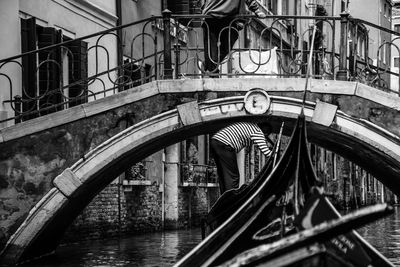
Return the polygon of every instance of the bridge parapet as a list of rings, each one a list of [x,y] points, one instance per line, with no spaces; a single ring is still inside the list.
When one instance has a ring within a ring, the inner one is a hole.
[[[400,34],[358,19],[352,18],[345,14],[339,17],[281,16],[269,16],[265,19],[258,19],[253,16],[242,16],[234,18],[230,26],[221,31],[238,32],[238,41],[233,49],[229,50],[227,57],[214,62],[219,70],[217,75],[204,70],[204,46],[209,44],[203,42],[203,29],[213,27],[208,24],[205,16],[180,16],[164,12],[162,16],[156,16],[75,39],[55,44],[8,58],[0,60],[0,87],[9,95],[2,101],[10,114],[0,119],[0,127],[29,120],[47,114],[63,110],[126,90],[151,81],[170,79],[198,79],[206,77],[246,78],[250,77],[289,78],[303,78],[307,67],[306,60],[311,50],[310,46],[311,24],[317,27],[317,37],[313,48],[312,65],[312,77],[325,80],[342,80],[355,81],[398,95],[399,78],[394,78],[395,84],[390,82],[391,76],[398,77],[398,70],[395,74],[390,67],[390,53],[385,53],[393,46],[399,50],[394,42],[385,41],[374,47],[368,47],[371,32],[384,33],[390,37],[385,40],[391,40],[391,35],[400,38]],[[238,30],[238,23],[244,30]],[[349,42],[349,47],[342,45]]]
[[[238,93],[243,95],[252,88],[262,88],[272,95],[283,95],[293,97],[300,97],[303,93],[306,78],[252,78],[244,79],[240,78],[202,79],[162,80],[150,82],[132,89],[95,101],[79,105],[60,112],[37,118],[5,128],[0,129],[0,144],[45,131],[45,130],[79,121],[83,121],[89,117],[98,116],[107,112],[149,99],[167,95],[180,95],[184,94],[194,96],[193,94],[212,92],[224,94],[231,94]],[[336,95],[336,101],[342,111],[355,116],[373,121],[393,133],[400,134],[395,124],[400,110],[400,98],[395,95],[382,91],[358,82],[339,81],[315,79],[309,79],[309,99],[313,101],[329,96]],[[391,111],[393,115],[383,116]],[[360,105],[360,108],[353,108]],[[169,105],[166,101],[165,105]]]

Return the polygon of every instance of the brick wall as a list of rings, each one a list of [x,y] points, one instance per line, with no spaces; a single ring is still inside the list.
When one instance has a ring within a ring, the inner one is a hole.
[[[118,222],[119,218],[118,213],[118,188],[116,184],[111,184],[95,197],[92,201],[74,221],[66,232],[62,242],[73,242],[84,239],[94,239],[119,235],[118,234],[119,226]]]
[[[180,228],[196,227],[200,226],[201,219],[205,217],[212,206],[219,197],[219,188],[212,187],[208,188],[202,187],[179,187],[179,197],[178,202],[179,213],[178,224]]]
[[[146,185],[132,186],[132,191],[124,192],[122,187],[120,191],[120,211],[119,213],[118,194],[118,188],[117,184],[111,184],[96,196],[92,201],[76,219],[66,232],[63,239],[62,243],[74,242],[87,239],[97,239],[118,236],[120,230],[122,234],[132,234],[141,232],[162,231],[162,201],[157,182],[150,185]],[[219,196],[219,188],[186,187],[179,187],[179,203],[178,207],[179,211],[178,228],[196,227],[200,226],[200,219],[205,216],[210,208],[215,202]],[[119,216],[122,220],[119,224]]]
[[[126,204],[125,202],[124,210],[126,210],[126,214],[123,219],[124,225],[124,232],[132,233],[146,231],[154,231],[162,229],[162,205],[161,194],[159,191],[159,185],[155,184],[148,186],[133,186],[132,191],[124,193]]]
[[[120,230],[124,234],[146,231],[153,231],[162,229],[161,212],[161,195],[158,191],[158,185],[144,186],[134,186],[130,192],[124,192],[122,187],[120,191],[120,210],[118,202],[118,188],[117,184],[111,184],[95,197],[92,201],[76,219],[66,232],[64,236],[63,242],[73,242],[84,239],[94,239],[117,236]],[[120,224],[119,217],[121,218]]]

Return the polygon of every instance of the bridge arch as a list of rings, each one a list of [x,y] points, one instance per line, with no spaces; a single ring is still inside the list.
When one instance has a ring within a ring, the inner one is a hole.
[[[0,255],[2,264],[11,264],[50,253],[55,250],[65,230],[94,197],[105,187],[124,169],[133,163],[167,146],[183,140],[191,136],[208,133],[234,121],[245,120],[251,120],[262,121],[267,119],[273,125],[274,131],[278,131],[281,122],[285,121],[285,135],[289,135],[296,119],[301,110],[302,102],[296,99],[283,97],[271,97],[271,107],[267,114],[258,116],[249,114],[244,110],[243,97],[230,97],[205,102],[199,105],[193,105],[194,116],[185,118],[179,116],[179,109],[172,110],[143,121],[129,128],[98,146],[73,165],[62,172],[54,181],[54,186],[36,205],[30,212],[27,218],[10,239]],[[400,196],[400,139],[396,136],[379,127],[364,120],[353,118],[339,111],[336,114],[333,124],[329,127],[313,122],[315,103],[307,102],[304,110],[308,125],[308,131],[309,141],[334,152],[356,163],[371,173],[396,194]]]

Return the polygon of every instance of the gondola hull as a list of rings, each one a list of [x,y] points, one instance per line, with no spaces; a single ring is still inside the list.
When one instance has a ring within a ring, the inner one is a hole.
[[[207,227],[213,231],[197,246],[174,266],[212,266],[225,265],[248,251],[263,246],[277,242],[303,231],[309,230],[322,222],[333,220],[340,220],[340,216],[322,192],[318,196],[318,204],[324,204],[322,209],[318,208],[321,218],[306,225],[302,224],[302,216],[307,219],[308,213],[316,198],[315,191],[321,188],[322,184],[316,176],[312,166],[307,145],[305,116],[299,116],[298,120],[286,149],[276,166],[272,167],[267,165],[253,183],[248,186],[237,191],[228,192],[214,205],[207,222]],[[288,265],[303,266],[313,266],[314,262],[319,263],[324,260],[331,265],[325,266],[340,266],[341,261],[345,262],[349,259],[341,254],[337,244],[332,244],[332,238],[319,241],[313,244],[307,244],[286,252],[283,247],[279,257],[293,259],[288,255],[296,256],[300,259],[294,262],[288,261]],[[370,263],[374,266],[393,266],[386,259],[349,228],[350,233],[343,234],[347,238],[337,237],[343,242],[351,240],[354,249],[353,254],[360,255],[367,259],[363,261],[349,261],[355,266],[366,266]],[[264,261],[256,263],[268,266],[277,258],[266,257]],[[314,246],[314,254],[303,258],[304,251],[308,251],[308,246]]]

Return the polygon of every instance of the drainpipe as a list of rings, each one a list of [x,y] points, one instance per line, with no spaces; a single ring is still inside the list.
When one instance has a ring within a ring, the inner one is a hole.
[[[117,181],[117,185],[118,207],[118,236],[121,236],[121,226],[122,222],[121,215],[121,192],[122,182],[124,177],[123,175],[119,175]],[[118,29],[117,32],[117,45],[117,65],[118,67],[122,66],[123,62],[123,52],[122,33],[122,29]],[[121,25],[122,25],[122,11],[121,0],[117,0],[115,1],[116,7],[117,23],[117,27]],[[123,73],[122,69],[118,68],[118,77],[121,77]],[[122,91],[123,89],[123,85],[119,85],[118,87],[118,91]]]
[[[120,238],[121,234],[121,227],[122,223],[121,212],[121,190],[123,179],[123,175],[119,175],[118,178],[117,186],[118,204],[118,235]]]
[[[162,179],[160,188],[161,192],[161,205],[162,203],[161,212],[161,216],[162,228],[164,231],[165,227],[165,167],[166,153],[165,148],[162,154],[162,162],[161,177]]]
[[[117,35],[119,42],[117,42],[117,65],[120,67],[123,65],[123,46],[124,48],[123,39],[123,34],[122,29],[118,29],[117,31]],[[122,25],[122,5],[121,0],[116,0],[116,14],[118,18],[117,23],[117,27]],[[123,69],[118,67],[118,76],[122,78],[123,73]],[[118,91],[123,91],[123,84],[120,84],[120,82],[117,83],[119,83],[118,87]]]

